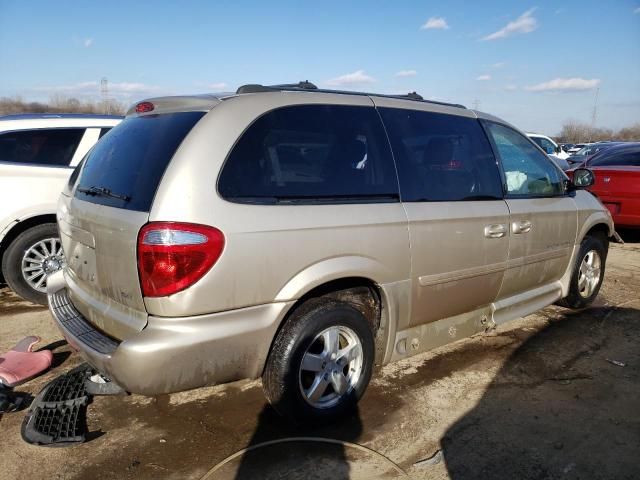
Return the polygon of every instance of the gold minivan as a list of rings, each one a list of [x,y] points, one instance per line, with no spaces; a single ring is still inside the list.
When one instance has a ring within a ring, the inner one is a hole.
[[[153,395],[261,376],[266,396],[277,411],[294,419],[324,419],[349,411],[364,393],[374,368],[484,331],[559,301],[573,309],[591,304],[602,284],[609,239],[616,236],[610,214],[592,194],[582,189],[594,181],[590,170],[576,170],[572,181],[525,135],[501,119],[457,105],[426,101],[416,94],[398,96],[322,90],[304,82],[277,86],[246,85],[229,94],[155,98],[133,105],[123,122],[102,138],[72,175],[60,199],[57,218],[67,265],[47,281],[50,310],[65,337],[97,370],[128,392]]]

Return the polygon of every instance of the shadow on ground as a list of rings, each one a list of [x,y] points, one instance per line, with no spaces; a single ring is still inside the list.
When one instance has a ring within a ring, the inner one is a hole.
[[[482,478],[501,479],[545,479],[554,478],[625,479],[640,478],[640,413],[638,392],[640,381],[640,349],[638,343],[640,328],[640,310],[627,308],[594,308],[580,312],[567,314],[522,344],[510,357],[493,381],[479,403],[448,430],[442,441],[443,451],[449,475],[456,480]]]
[[[103,438],[74,448],[75,455],[94,457],[76,478],[203,478],[212,479],[277,478],[310,479],[401,478],[391,462],[380,455],[351,448],[351,443],[387,448],[390,443],[400,444],[403,458],[390,458],[414,474],[413,463],[433,452],[432,447],[407,440],[392,417],[395,411],[411,417],[412,424],[430,428],[415,406],[416,396],[433,388],[432,383],[453,375],[507,347],[505,340],[523,342],[506,361],[476,406],[448,429],[441,441],[447,472],[454,479],[640,478],[640,465],[637,454],[640,449],[640,351],[636,342],[640,335],[640,311],[632,308],[597,307],[576,313],[557,308],[548,315],[548,327],[532,335],[525,330],[511,330],[480,342],[467,342],[451,353],[444,353],[418,367],[416,372],[394,380],[386,387],[372,385],[360,407],[360,412],[338,424],[309,428],[291,426],[264,403],[261,388],[255,384],[230,385],[221,393],[181,402],[177,396],[162,396],[149,400],[140,397],[98,398],[90,422],[108,432]],[[251,450],[255,446],[285,438],[316,437],[338,440],[339,444],[278,443]],[[424,467],[419,478],[428,478],[435,467]],[[623,362],[624,368],[609,361]]]
[[[636,244],[640,244],[640,228],[636,229],[620,228],[621,229],[616,229],[617,233],[621,236],[625,243]]]

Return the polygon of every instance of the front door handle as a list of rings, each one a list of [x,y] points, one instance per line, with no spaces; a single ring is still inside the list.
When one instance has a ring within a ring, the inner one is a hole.
[[[512,232],[515,234],[520,234],[529,232],[532,228],[532,222],[527,220],[523,220],[525,221],[520,221],[512,222]]]
[[[500,238],[505,236],[507,232],[507,226],[504,224],[493,224],[485,226],[484,231],[484,236],[487,238]]]

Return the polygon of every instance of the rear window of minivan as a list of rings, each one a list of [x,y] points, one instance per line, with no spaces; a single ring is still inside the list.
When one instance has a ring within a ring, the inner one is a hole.
[[[97,204],[137,211],[149,211],[157,188],[167,166],[180,144],[189,132],[205,113],[201,112],[180,112],[127,118],[113,129],[97,143],[86,158],[75,193],[76,198]]]

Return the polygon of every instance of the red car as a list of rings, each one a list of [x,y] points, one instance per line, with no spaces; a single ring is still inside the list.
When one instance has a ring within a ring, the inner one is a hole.
[[[612,215],[616,226],[640,228],[640,142],[621,144],[599,152],[581,165],[581,167],[589,168],[594,172],[595,182],[589,189],[608,208]]]

